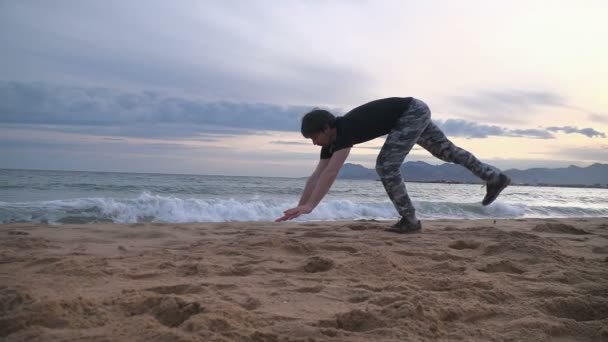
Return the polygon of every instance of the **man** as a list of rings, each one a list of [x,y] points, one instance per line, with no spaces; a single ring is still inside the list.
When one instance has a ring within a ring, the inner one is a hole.
[[[416,217],[414,208],[408,195],[401,175],[400,168],[406,156],[416,143],[423,147],[436,157],[446,162],[451,162],[461,165],[486,182],[487,192],[481,204],[488,205],[493,202],[504,188],[510,184],[510,178],[496,168],[481,162],[473,155],[467,151],[454,145],[432,121],[429,107],[423,101],[409,97],[403,98],[393,97],[370,102],[352,110],[342,117],[336,117],[326,110],[314,109],[302,118],[301,131],[304,137],[311,139],[314,145],[322,146],[319,163],[307,181],[298,206],[285,211],[283,216],[275,221],[289,220],[310,212],[316,207],[332,185],[347,157],[352,146],[388,134],[385,142],[377,158],[376,170],[388,195],[401,217],[400,221],[386,230],[399,233],[415,232],[421,230],[421,222]]]

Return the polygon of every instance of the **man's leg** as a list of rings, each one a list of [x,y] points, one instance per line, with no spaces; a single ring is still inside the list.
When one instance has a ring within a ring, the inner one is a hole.
[[[492,166],[481,162],[471,153],[453,144],[437,126],[431,121],[419,138],[417,143],[430,152],[436,157],[447,162],[452,162],[464,166],[477,176],[486,182],[487,186],[487,191],[486,195],[482,201],[482,205],[488,205],[496,199],[502,190],[508,186],[511,181],[508,176]]]
[[[403,162],[406,156],[419,139],[420,136],[430,122],[430,109],[421,101],[415,99],[410,108],[401,116],[396,125],[388,135],[384,144],[378,156],[376,164],[376,170],[388,195],[398,212],[403,218],[412,222],[416,222],[415,210],[407,193],[400,169]]]
[[[434,156],[446,162],[452,162],[464,166],[481,179],[485,181],[490,182],[498,178],[500,171],[490,165],[482,163],[471,153],[453,144],[445,135],[434,123],[430,122],[417,141],[418,144],[427,150]]]

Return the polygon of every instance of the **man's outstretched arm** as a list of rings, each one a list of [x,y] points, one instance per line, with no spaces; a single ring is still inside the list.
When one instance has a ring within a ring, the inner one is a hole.
[[[307,201],[299,206],[285,211],[284,216],[276,220],[278,222],[293,219],[303,214],[310,213],[319,203],[329,190],[336,178],[350,151],[350,148],[335,151],[328,164],[320,174],[315,186]]]
[[[307,180],[306,184],[301,196],[298,206],[305,204],[308,200],[314,189],[318,181],[320,175],[325,169],[328,166],[330,159],[320,159],[315,170]]]

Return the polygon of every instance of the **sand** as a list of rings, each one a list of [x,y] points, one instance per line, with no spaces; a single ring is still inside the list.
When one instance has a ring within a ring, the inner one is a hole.
[[[391,223],[370,221],[295,223],[139,224],[126,225],[106,224],[75,225],[13,224],[0,226],[0,339],[8,341],[462,341],[608,341],[608,218],[591,219],[451,220],[426,221],[421,234],[401,235],[382,231]]]

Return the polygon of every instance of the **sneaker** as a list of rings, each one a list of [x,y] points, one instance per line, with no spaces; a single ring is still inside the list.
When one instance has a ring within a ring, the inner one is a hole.
[[[386,231],[398,233],[410,233],[417,232],[421,230],[421,221],[419,220],[414,221],[416,222],[411,222],[409,219],[402,217],[399,222],[398,222],[389,228],[385,229]]]
[[[496,181],[490,183],[490,182],[486,184],[486,189],[487,193],[482,202],[482,205],[486,206],[492,203],[496,199],[503,189],[504,189],[510,184],[511,180],[507,175],[501,173]]]

